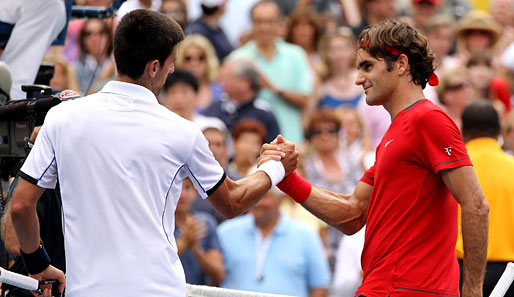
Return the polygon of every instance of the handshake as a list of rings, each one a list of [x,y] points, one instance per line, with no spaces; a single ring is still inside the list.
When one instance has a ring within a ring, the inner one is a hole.
[[[279,134],[271,143],[262,145],[259,158],[257,160],[257,169],[263,171],[271,178],[272,187],[276,186],[285,193],[292,197],[296,202],[301,203],[307,199],[311,191],[311,184],[296,174],[295,170],[298,164],[298,158],[299,154],[295,149],[295,145],[292,143],[286,140]]]

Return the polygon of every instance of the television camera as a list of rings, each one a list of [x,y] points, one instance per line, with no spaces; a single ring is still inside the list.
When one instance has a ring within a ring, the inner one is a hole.
[[[20,168],[32,145],[30,137],[34,127],[42,125],[47,112],[52,107],[64,101],[81,97],[76,91],[64,91],[53,95],[51,88],[45,85],[26,85],[22,86],[22,90],[27,93],[27,99],[10,101],[4,105],[0,107],[0,178],[5,180],[10,176],[14,176]]]

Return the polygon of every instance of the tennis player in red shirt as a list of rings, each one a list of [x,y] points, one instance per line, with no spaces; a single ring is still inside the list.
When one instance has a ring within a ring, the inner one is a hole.
[[[376,150],[376,163],[363,175],[353,194],[345,195],[314,187],[293,172],[278,186],[315,215],[347,234],[354,234],[366,224],[365,243],[362,255],[363,283],[355,295],[368,297],[407,296],[459,296],[459,268],[455,253],[457,233],[457,206],[461,204],[464,244],[464,274],[462,296],[482,296],[482,285],[486,261],[488,222],[488,207],[457,127],[442,109],[425,99],[422,91],[426,84],[437,85],[433,64],[434,56],[428,46],[427,39],[421,35],[411,26],[397,21],[387,21],[364,30],[361,34],[357,54],[358,76],[355,83],[364,87],[367,105],[382,105],[391,115],[392,123]],[[275,143],[263,146],[267,158],[275,159],[277,145],[286,141],[280,136]]]

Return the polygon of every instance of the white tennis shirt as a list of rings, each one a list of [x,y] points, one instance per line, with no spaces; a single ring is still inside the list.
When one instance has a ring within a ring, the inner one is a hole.
[[[70,297],[101,296],[185,296],[185,277],[178,255],[174,234],[174,213],[184,177],[189,176],[204,199],[223,182],[225,175],[222,168],[214,158],[208,147],[208,142],[195,124],[180,117],[159,104],[154,94],[146,88],[132,84],[114,81],[108,83],[99,93],[60,104],[50,110],[33,148],[21,170],[22,177],[43,188],[54,188],[58,177],[60,184],[63,209],[63,228],[65,240],[67,277],[66,295]]]

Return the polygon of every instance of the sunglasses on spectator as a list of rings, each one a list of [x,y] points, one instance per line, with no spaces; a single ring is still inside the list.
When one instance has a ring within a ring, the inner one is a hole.
[[[460,83],[459,83],[451,85],[450,84],[446,86],[446,90],[449,91],[457,90],[462,89],[471,85],[470,84],[469,82],[462,82]]]
[[[206,60],[206,57],[203,55],[199,56],[185,56],[184,59],[185,62],[190,62],[194,60],[194,61],[198,61],[202,62]]]
[[[311,135],[314,136],[320,135],[324,134],[335,135],[339,133],[339,130],[335,128],[333,129],[315,129],[311,131]]]

